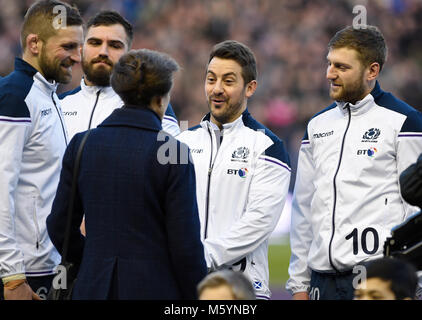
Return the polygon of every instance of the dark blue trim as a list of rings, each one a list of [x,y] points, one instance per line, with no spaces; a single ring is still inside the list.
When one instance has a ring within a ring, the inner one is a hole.
[[[22,59],[17,57],[16,56],[14,64],[15,68],[15,71],[19,71],[25,73],[31,77],[32,78],[38,71],[31,65]]]
[[[407,117],[401,128],[400,132],[422,132],[422,113],[401,100],[395,97],[389,92],[382,91],[378,83],[378,81],[370,94],[373,95],[375,103],[380,106],[393,111],[397,112],[406,116]]]
[[[177,118],[173,109],[170,103],[169,103],[165,112],[165,115],[168,116],[173,117],[177,122]]]
[[[200,126],[202,125],[197,125],[188,129],[190,131],[194,131],[202,127]]]
[[[308,123],[314,118],[322,114],[335,108],[336,108],[337,104],[335,102],[333,103],[327,107],[313,115],[310,119]],[[309,140],[309,137],[307,127],[306,128],[304,135],[302,139],[302,141],[307,140]]]
[[[60,100],[61,100],[68,96],[68,95],[72,95],[78,93],[80,90],[81,92],[81,86],[76,87],[75,89],[62,93],[58,96]]]
[[[309,140],[308,130],[306,126],[304,137],[303,135],[302,141]]]
[[[310,120],[311,120],[316,117],[324,113],[337,107],[337,105],[335,102],[333,103],[327,107],[317,113],[312,116]]]
[[[34,82],[33,77],[37,72],[37,70],[20,58],[15,58],[15,70],[7,76],[0,79],[0,116],[5,116],[15,118],[30,118],[30,113],[25,100]]]
[[[251,129],[256,131],[260,130],[264,130],[265,135],[271,139],[273,143],[270,147],[265,150],[264,155],[267,156],[272,157],[286,164],[290,167],[290,161],[289,156],[284,146],[283,141],[276,136],[273,132],[263,125],[254,119],[250,114],[246,108],[242,115],[242,120],[245,126]]]

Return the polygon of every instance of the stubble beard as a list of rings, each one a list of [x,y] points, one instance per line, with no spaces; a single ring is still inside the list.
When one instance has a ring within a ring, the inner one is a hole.
[[[363,75],[363,71],[359,78],[359,79],[347,86],[342,85],[341,90],[340,94],[333,93],[330,88],[330,97],[334,100],[338,101],[347,102],[354,104],[358,101],[364,98],[365,93],[366,89],[364,85]]]
[[[61,69],[61,65],[64,61],[56,61],[52,58],[51,60],[47,57],[45,49],[43,48],[40,55],[39,62],[39,66],[42,72],[45,79],[49,81],[53,80],[59,83],[66,84],[70,82],[72,78],[72,74],[67,74]]]

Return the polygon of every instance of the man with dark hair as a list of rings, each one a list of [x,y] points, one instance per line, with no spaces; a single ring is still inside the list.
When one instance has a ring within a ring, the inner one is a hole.
[[[327,59],[328,63],[326,76],[330,84],[329,95],[335,102],[312,117],[308,124],[300,149],[297,174],[292,206],[290,278],[286,286],[296,299],[318,298],[323,299],[353,299],[353,267],[360,262],[377,258],[383,255],[383,244],[393,228],[419,210],[404,201],[400,193],[399,182],[400,173],[414,162],[422,149],[422,114],[407,104],[381,89],[377,79],[386,60],[387,52],[385,41],[380,31],[375,26],[368,26],[364,29],[345,28],[337,33],[329,42]]]
[[[0,284],[0,294],[4,293],[4,299],[40,299],[34,292],[46,294],[50,287],[55,267],[60,261],[60,256],[48,237],[45,221],[50,212],[59,179],[62,158],[68,142],[59,100],[56,94],[57,83],[68,83],[72,76],[72,66],[81,61],[80,52],[83,39],[83,21],[77,9],[59,1],[46,1],[35,2],[28,10],[25,16],[21,34],[23,57],[15,59],[15,71],[0,80],[0,249],[0,274],[4,288]]]
[[[198,294],[199,300],[255,300],[256,298],[254,289],[250,281],[243,273],[231,270],[219,270],[221,271],[216,271],[209,274],[198,284]]]
[[[354,293],[355,299],[358,300],[413,300],[415,297],[418,280],[416,268],[412,265],[402,260],[395,258],[381,258],[369,262],[363,265],[366,271],[366,278],[359,284]]]
[[[82,52],[82,66],[84,74],[80,86],[59,96],[62,101],[62,105],[64,113],[64,117],[70,137],[71,138],[77,133],[95,127],[111,114],[114,109],[121,107],[123,103],[119,96],[115,93],[110,85],[110,78],[113,67],[122,55],[131,49],[133,38],[133,29],[131,24],[118,13],[115,11],[101,11],[90,19],[87,23],[87,27],[85,39]],[[162,122],[163,126],[163,130],[172,135],[177,135],[180,131],[176,117],[170,104],[169,104]]]
[[[201,231],[208,268],[212,271],[219,269],[230,268],[242,271],[252,282],[258,299],[269,299],[268,240],[278,221],[284,206],[290,180],[289,158],[283,143],[278,137],[252,117],[247,110],[247,100],[252,97],[257,87],[255,58],[251,50],[244,44],[231,40],[217,44],[212,50],[207,66],[205,85],[205,91],[210,113],[205,116],[199,125],[181,133],[178,138],[189,146],[196,171],[197,195],[201,225]]]

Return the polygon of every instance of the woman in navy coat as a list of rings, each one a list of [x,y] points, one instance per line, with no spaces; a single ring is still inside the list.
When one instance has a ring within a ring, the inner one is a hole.
[[[200,235],[200,228],[196,200],[194,167],[185,154],[176,154],[182,150],[188,152],[186,146],[162,131],[161,120],[168,104],[173,81],[173,74],[178,68],[177,63],[167,55],[144,49],[126,53],[115,66],[111,79],[112,86],[125,103],[124,107],[115,110],[105,121],[90,133],[83,151],[78,179],[76,200],[74,206],[68,260],[80,266],[76,284],[73,293],[73,299],[196,299],[196,286],[206,274],[206,266]],[[77,151],[84,134],[80,133],[73,138],[65,152],[59,186],[47,224],[49,236],[60,253],[64,240],[73,169]],[[86,237],[82,236],[79,228],[85,214]]]

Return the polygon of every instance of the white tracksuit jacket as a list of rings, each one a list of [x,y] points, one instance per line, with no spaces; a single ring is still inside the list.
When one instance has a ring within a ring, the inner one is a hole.
[[[310,271],[331,272],[351,270],[358,262],[382,256],[384,243],[387,237],[391,235],[391,229],[419,210],[404,202],[399,192],[399,174],[417,160],[418,155],[422,152],[422,114],[390,94],[381,90],[378,81],[371,93],[355,105],[340,103],[335,103],[314,116],[309,122],[300,150],[292,208],[291,233],[291,248],[292,252],[289,270],[290,278],[285,287],[292,293],[309,290]]]
[[[59,181],[62,157],[66,148],[68,139],[61,114],[60,103],[56,93],[56,85],[48,82],[37,70],[21,59],[15,58],[15,71],[0,80],[0,278],[24,272],[28,276],[39,276],[53,274],[54,269],[60,261],[60,257],[49,238],[46,227],[46,218],[50,214],[53,201]]]
[[[109,116],[115,109],[120,107],[124,104],[118,95],[110,86],[106,87],[90,86],[86,85],[83,78],[80,86],[75,89],[59,95],[63,111],[65,121],[70,139],[77,133],[85,131],[91,128],[95,128]],[[162,121],[163,130],[174,136],[180,133],[180,129],[176,117],[170,104],[169,104]]]
[[[247,110],[238,119],[229,124],[224,124],[223,137],[220,147],[215,131],[219,132],[218,127],[210,121],[208,114],[198,126],[185,131],[175,137],[189,146],[196,173],[196,186],[198,207],[201,225],[201,237],[203,241],[207,266],[212,270],[231,267],[236,270],[243,270],[253,283],[258,298],[270,298],[270,292],[268,285],[269,274],[268,267],[268,239],[277,224],[285,202],[290,180],[289,158],[282,141],[270,131],[253,119]]]

